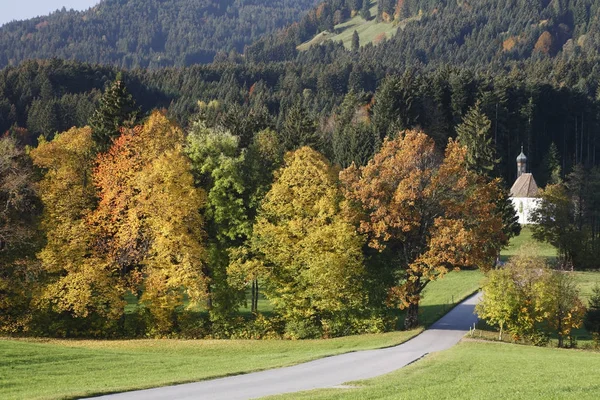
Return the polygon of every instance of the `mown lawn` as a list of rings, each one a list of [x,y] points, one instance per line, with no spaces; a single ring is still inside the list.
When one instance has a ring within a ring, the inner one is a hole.
[[[281,340],[256,341],[242,340],[151,340],[109,341],[45,340],[22,340],[0,339],[0,399],[41,399],[74,398],[96,394],[168,385],[291,365],[327,356],[353,351],[386,347],[397,345],[420,333],[422,329],[371,335],[363,335],[324,340],[289,341]],[[429,325],[450,309],[454,304],[478,289],[482,276],[479,271],[463,271],[449,273],[444,279],[433,283],[426,289],[421,308],[421,323]]]
[[[394,399],[524,399],[528,400],[543,399],[597,399],[600,392],[600,382],[596,374],[600,369],[600,354],[596,353],[568,350],[532,347],[499,343],[464,342],[446,351],[427,355],[425,359],[390,374],[370,380],[350,383],[356,389],[328,389],[273,397],[268,399],[329,399],[333,400]]]
[[[199,380],[294,364],[326,356],[364,349],[370,349],[396,345],[417,334],[419,330],[372,335],[363,335],[327,340],[288,341],[280,340],[260,341],[238,340],[198,340],[194,341],[172,340],[86,341],[51,340],[43,341],[0,340],[0,398],[4,400],[13,399],[38,399],[73,398],[95,394],[146,388]]]

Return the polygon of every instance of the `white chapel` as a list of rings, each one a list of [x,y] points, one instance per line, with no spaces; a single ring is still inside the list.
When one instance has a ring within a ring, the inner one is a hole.
[[[521,153],[517,158],[517,178],[510,191],[510,197],[514,207],[517,212],[519,219],[520,225],[531,224],[530,216],[533,211],[538,207],[539,203],[538,193],[539,189],[532,174],[527,172],[527,158],[521,148]]]

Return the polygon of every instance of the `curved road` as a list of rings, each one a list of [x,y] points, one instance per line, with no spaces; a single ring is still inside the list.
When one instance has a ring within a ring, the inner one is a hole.
[[[117,400],[151,400],[166,399],[189,400],[193,399],[212,400],[236,400],[260,398],[265,396],[339,386],[346,382],[371,378],[389,373],[405,366],[421,358],[429,353],[447,349],[458,343],[478,319],[474,314],[474,307],[481,295],[476,294],[458,305],[429,329],[412,339],[400,345],[385,349],[361,351],[329,357],[293,366],[187,384],[103,396],[98,399]]]

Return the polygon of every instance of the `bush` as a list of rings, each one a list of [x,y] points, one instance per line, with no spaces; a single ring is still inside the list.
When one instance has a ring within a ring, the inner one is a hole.
[[[300,320],[292,320],[287,322],[285,326],[285,330],[284,337],[288,339],[296,340],[307,339],[315,339],[320,338],[324,335],[321,329],[315,322],[310,319],[302,319]]]

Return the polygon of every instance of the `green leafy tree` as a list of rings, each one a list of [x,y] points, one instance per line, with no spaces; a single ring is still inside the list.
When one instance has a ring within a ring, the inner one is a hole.
[[[197,185],[206,191],[207,199],[204,211],[209,247],[209,259],[205,272],[210,279],[208,306],[213,321],[229,317],[241,301],[244,292],[234,290],[227,282],[227,268],[229,264],[229,249],[241,245],[251,232],[251,223],[248,210],[248,182],[244,180],[245,154],[239,150],[239,138],[226,130],[218,128],[207,128],[203,122],[195,122],[192,127],[187,138],[187,153],[192,162],[192,167]]]
[[[589,300],[586,315],[585,313],[584,324],[585,328],[591,333],[594,339],[595,345],[597,348],[600,344],[600,285],[596,284],[592,289],[592,295]]]
[[[562,259],[562,264],[572,264],[581,251],[581,246],[584,241],[581,233],[577,227],[573,202],[567,189],[564,184],[548,185],[540,194],[540,201],[538,206],[531,214],[532,227],[533,237],[537,240],[546,242],[551,244],[557,248]]]
[[[579,297],[579,291],[575,279],[571,273],[562,271],[552,271],[552,275],[547,289],[548,305],[547,317],[550,327],[558,334],[558,347],[565,347],[565,338],[572,338],[571,333],[573,329],[580,328],[583,324],[586,311],[585,307]]]
[[[578,296],[578,290],[573,276],[566,272],[551,270],[542,258],[531,255],[535,253],[535,249],[528,248],[519,255],[513,258],[502,268],[491,271],[483,288],[483,299],[476,307],[478,316],[492,325],[499,326],[499,337],[500,341],[505,330],[509,332],[514,340],[526,339],[540,345],[546,344],[551,330],[555,331],[559,338],[558,347],[564,347],[564,339],[570,336],[572,329],[582,326],[585,309]]]
[[[119,74],[116,79],[106,90],[101,98],[97,107],[91,117],[89,123],[92,129],[94,142],[98,151],[103,152],[109,148],[113,140],[119,136],[121,127],[132,127],[135,123],[137,117],[138,111],[132,96],[128,91]]]
[[[372,17],[370,10],[371,6],[371,1],[369,0],[364,0],[363,3],[360,13],[361,16],[364,20],[369,21]]]

